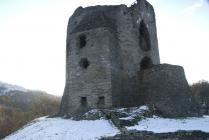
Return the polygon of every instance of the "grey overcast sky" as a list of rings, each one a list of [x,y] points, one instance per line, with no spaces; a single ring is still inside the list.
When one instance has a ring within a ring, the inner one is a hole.
[[[103,5],[108,5],[125,4],[129,6],[135,1],[133,0],[52,0],[0,0],[0,81],[20,85],[32,89],[37,89],[46,91],[49,93],[62,96],[63,92],[65,79],[65,46],[67,23],[69,18],[78,6]],[[209,80],[209,7],[208,0],[148,0],[154,7],[156,14],[159,47],[161,63],[169,63],[184,66],[187,78],[190,84],[202,79]]]

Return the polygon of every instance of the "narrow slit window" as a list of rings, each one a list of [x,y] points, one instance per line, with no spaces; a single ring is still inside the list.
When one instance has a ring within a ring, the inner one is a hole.
[[[86,36],[85,35],[81,35],[80,37],[79,35],[79,47],[82,48],[86,46]]]

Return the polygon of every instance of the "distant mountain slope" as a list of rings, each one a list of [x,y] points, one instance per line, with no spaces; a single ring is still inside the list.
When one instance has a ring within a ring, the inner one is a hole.
[[[39,103],[44,105],[44,102],[41,101],[48,100],[60,102],[60,97],[54,96],[42,91],[35,90],[31,90],[24,88],[20,86],[10,84],[6,83],[0,82],[0,107],[4,107],[11,108],[19,109],[23,111],[27,111],[30,110],[33,105]]]
[[[10,84],[6,83],[0,82],[0,95],[4,95],[10,93],[10,90],[12,94],[12,91],[16,91],[27,92],[28,90],[20,86]]]
[[[0,82],[0,139],[4,137],[14,131],[15,131],[21,127],[28,122],[34,119],[35,118],[48,115],[52,115],[58,112],[59,107],[61,99],[61,98],[47,93],[42,91],[29,90],[20,86],[8,84],[6,83]]]

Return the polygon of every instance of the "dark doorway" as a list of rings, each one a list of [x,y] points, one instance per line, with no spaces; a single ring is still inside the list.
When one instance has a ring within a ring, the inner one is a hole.
[[[80,97],[80,102],[82,106],[86,107],[87,105],[87,97]]]

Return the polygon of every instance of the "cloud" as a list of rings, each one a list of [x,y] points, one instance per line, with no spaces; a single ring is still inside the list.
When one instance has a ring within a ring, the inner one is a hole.
[[[198,1],[187,7],[183,10],[183,13],[190,14],[194,13],[195,12],[202,7],[203,7],[204,3],[204,0],[198,0]],[[209,0],[207,0],[208,1],[209,3]]]

